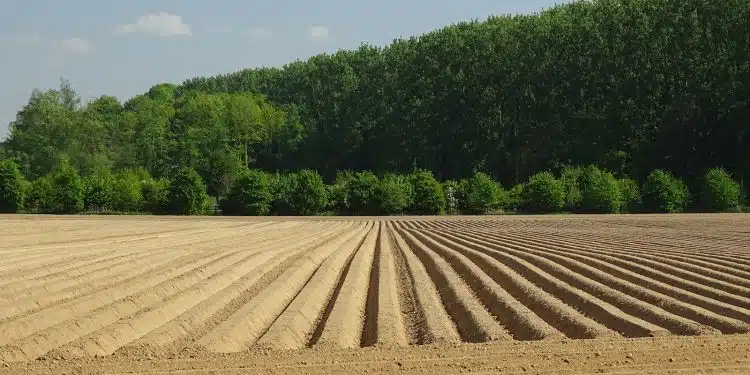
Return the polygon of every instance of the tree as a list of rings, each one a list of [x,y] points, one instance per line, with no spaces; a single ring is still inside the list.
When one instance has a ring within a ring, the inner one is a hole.
[[[706,172],[704,177],[703,196],[703,204],[705,208],[713,211],[724,212],[734,212],[739,211],[741,203],[741,198],[742,194],[740,186],[724,168],[712,168]]]
[[[261,171],[255,170],[245,170],[241,174],[234,182],[227,197],[221,202],[222,212],[229,215],[260,216],[269,215],[272,201],[272,196],[267,175]]]
[[[84,202],[85,192],[83,182],[76,169],[70,166],[66,162],[61,162],[58,167],[57,171],[54,172],[51,179],[52,181],[53,197],[52,209],[54,213],[63,214],[73,214],[82,212],[84,208]]]
[[[438,215],[444,212],[446,204],[446,198],[442,186],[435,178],[431,172],[424,170],[420,170],[411,174],[409,177],[412,187],[412,196],[410,200],[409,212],[418,215]]]
[[[348,199],[348,204],[349,212],[356,215],[375,215],[378,209],[378,202],[376,202],[375,197],[379,183],[377,176],[371,172],[359,172],[354,174],[348,181],[346,185],[346,195]]]
[[[321,213],[328,206],[328,199],[326,187],[321,177],[317,172],[310,170],[303,170],[294,174],[290,196],[290,200],[292,208],[297,215],[307,216]]]
[[[137,212],[141,210],[143,206],[143,193],[141,183],[144,180],[150,178],[150,176],[144,178],[138,174],[135,170],[124,170],[114,175],[111,184],[111,204],[113,209],[120,212]]]
[[[524,206],[532,212],[541,213],[551,213],[560,211],[564,207],[565,201],[565,186],[549,172],[540,172],[531,177],[528,182],[524,185],[522,196],[523,196]]]
[[[402,214],[409,207],[411,192],[411,185],[406,177],[392,174],[388,174],[378,181],[372,196],[373,205],[375,206],[375,212],[380,215],[391,215]]]
[[[643,203],[645,208],[653,212],[671,213],[682,212],[687,206],[689,202],[690,196],[689,190],[683,181],[675,177],[670,173],[660,169],[656,169],[649,174],[643,188]]]
[[[170,213],[181,215],[196,215],[205,213],[208,202],[208,196],[206,192],[206,187],[200,175],[193,168],[183,167],[178,172],[171,180],[168,190],[168,205]]]
[[[611,172],[603,170],[593,165],[589,165],[581,170],[579,181],[581,196],[580,208],[585,212],[592,213],[616,213],[620,211],[623,200],[622,195],[618,181]]]
[[[101,171],[101,172],[89,175],[83,179],[84,191],[84,208],[88,211],[105,211],[113,208],[112,202],[113,198],[113,178],[109,171]]]
[[[474,214],[485,214],[494,208],[498,208],[502,205],[503,193],[502,188],[487,174],[480,172],[476,172],[471,178],[467,180],[465,187],[465,199],[463,207],[467,213]]]
[[[10,159],[0,160],[0,213],[16,213],[22,210],[24,206],[25,191],[24,190],[24,180],[21,174],[17,163]]]

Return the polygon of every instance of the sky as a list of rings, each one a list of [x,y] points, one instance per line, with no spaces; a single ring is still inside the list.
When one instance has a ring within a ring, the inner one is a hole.
[[[386,45],[395,38],[419,35],[453,23],[474,19],[485,20],[489,15],[537,12],[566,0],[378,0],[323,0],[313,1],[291,0],[262,1],[254,0],[140,0],[118,1],[72,0],[3,0],[3,10],[0,14],[0,140],[6,137],[9,124],[27,101],[33,89],[58,88],[61,76],[70,81],[73,88],[85,101],[104,95],[113,95],[124,101],[147,90],[155,84],[169,82],[178,84],[188,78],[228,73],[251,67],[277,66],[325,52],[356,48],[361,44]]]

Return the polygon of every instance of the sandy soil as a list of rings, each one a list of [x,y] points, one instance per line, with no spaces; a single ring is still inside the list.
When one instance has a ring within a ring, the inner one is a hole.
[[[312,373],[566,373],[659,373],[750,373],[750,215],[532,216],[482,217],[224,218],[0,216],[0,373]]]

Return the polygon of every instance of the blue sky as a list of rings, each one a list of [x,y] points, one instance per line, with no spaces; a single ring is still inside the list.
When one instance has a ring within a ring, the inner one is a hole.
[[[492,14],[535,12],[565,0],[383,0],[375,1],[353,0],[327,0],[313,1],[291,0],[264,1],[250,0],[139,0],[117,1],[71,0],[4,0],[0,21],[0,138],[6,137],[8,124],[27,101],[32,89],[58,87],[60,76],[68,79],[84,101],[107,93],[124,100],[143,92],[153,85],[162,82],[179,83],[188,78],[230,72],[249,67],[276,66],[324,52],[356,48],[361,42],[383,46],[395,38],[421,34],[452,23],[476,18],[483,19]]]

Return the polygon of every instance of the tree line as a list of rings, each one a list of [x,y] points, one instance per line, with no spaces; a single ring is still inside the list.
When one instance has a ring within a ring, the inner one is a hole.
[[[511,212],[536,213],[576,212],[584,213],[681,212],[692,208],[706,212],[737,212],[741,210],[742,193],[739,185],[723,168],[712,168],[703,177],[702,189],[694,194],[683,181],[666,171],[658,169],[651,172],[642,185],[630,178],[618,178],[611,172],[593,165],[564,169],[559,177],[547,171],[532,175],[529,180],[506,190],[502,184],[483,172],[476,172],[469,178],[439,182],[429,170],[417,170],[407,175],[387,174],[380,177],[369,171],[341,171],[332,184],[326,184],[320,174],[310,169],[287,173],[271,173],[245,167],[239,170],[226,194],[218,203],[223,215],[255,216],[278,215],[396,215],[487,214]],[[14,159],[0,160],[0,213],[140,213],[194,215],[207,214],[210,203],[207,186],[195,168],[182,167],[170,178],[154,179],[145,169],[125,170],[114,174],[102,173],[81,177],[75,168],[64,162],[57,165],[54,171],[33,181],[26,181]]]
[[[10,126],[10,135],[1,153],[17,163],[24,178],[33,182],[69,167],[85,179],[106,175],[147,175],[155,181],[173,180],[184,169],[194,170],[205,183],[207,194],[221,201],[228,197],[235,181],[246,168],[284,176],[314,169],[326,183],[333,186],[339,171],[370,172],[376,176],[410,175],[416,171],[428,171],[439,181],[464,180],[481,171],[504,186],[516,186],[545,170],[561,178],[576,166],[597,165],[619,179],[632,179],[642,188],[654,170],[668,170],[690,191],[703,192],[706,173],[718,165],[747,192],[745,181],[750,175],[750,138],[747,134],[750,121],[750,66],[748,60],[750,2],[743,0],[594,0],[561,5],[530,15],[507,15],[456,24],[416,37],[398,39],[386,46],[362,46],[291,63],[279,68],[248,69],[224,75],[191,79],[179,85],[161,84],[123,103],[108,95],[84,104],[66,80],[57,90],[35,91]],[[691,209],[704,207],[694,198]]]

